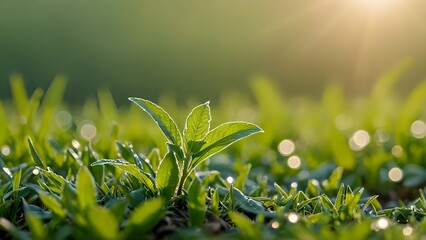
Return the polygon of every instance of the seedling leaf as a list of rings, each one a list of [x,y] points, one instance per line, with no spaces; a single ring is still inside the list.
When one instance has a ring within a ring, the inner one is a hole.
[[[200,105],[194,108],[188,116],[186,120],[185,129],[184,127],[183,135],[187,144],[187,152],[191,152],[193,147],[192,145],[193,141],[201,140],[205,137],[209,130],[210,126],[211,116],[210,111],[209,102]]]
[[[175,157],[173,153],[169,151],[161,162],[159,166],[157,177],[157,183],[160,194],[162,196],[166,199],[170,199],[174,195],[179,179],[179,169]]]
[[[256,133],[263,132],[263,130],[254,124],[243,122],[229,122],[220,125],[208,133],[204,139],[205,143],[201,150],[197,153],[194,154],[194,161],[191,168],[194,168],[201,162],[205,159],[216,153],[217,153],[232,144],[240,140]]]
[[[144,111],[148,113],[157,124],[162,131],[166,138],[171,142],[179,146],[180,146],[181,142],[181,136],[178,128],[175,122],[165,110],[159,106],[148,100],[143,99],[139,98],[132,97],[128,99],[133,102],[143,109]]]

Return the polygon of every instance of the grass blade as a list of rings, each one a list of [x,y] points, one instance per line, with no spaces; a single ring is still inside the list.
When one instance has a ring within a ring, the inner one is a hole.
[[[135,164],[131,164],[128,162],[123,160],[109,159],[105,159],[94,162],[90,165],[93,166],[112,165],[132,175],[138,179],[140,181],[153,193],[155,193],[157,188],[155,182],[150,175],[146,173],[141,171]]]
[[[188,202],[189,200],[188,206],[190,221],[191,226],[196,227],[201,225],[205,217],[206,211],[206,192],[202,185],[200,181],[196,176],[190,185],[188,192]]]
[[[96,204],[97,196],[95,181],[93,177],[87,167],[82,167],[78,173],[77,176],[76,186],[77,196],[78,203],[80,208],[84,210],[88,207],[92,205]]]
[[[152,199],[154,200],[149,200],[144,203],[136,208],[135,208],[130,216],[128,221],[125,226],[125,239],[137,239],[141,237],[145,233],[151,230],[164,216],[166,212],[164,208],[164,201],[161,199]]]

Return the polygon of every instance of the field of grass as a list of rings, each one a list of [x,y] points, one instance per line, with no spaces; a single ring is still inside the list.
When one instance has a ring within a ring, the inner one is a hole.
[[[426,82],[421,83],[407,96],[398,96],[395,86],[404,70],[402,65],[385,74],[379,79],[369,95],[355,99],[347,99],[341,87],[337,85],[328,87],[320,100],[305,97],[287,98],[279,94],[267,79],[258,79],[252,82],[253,99],[242,93],[225,93],[218,102],[204,103],[189,98],[186,105],[177,105],[173,98],[164,96],[156,103],[133,97],[128,105],[117,108],[109,91],[98,91],[98,99],[88,99],[83,106],[66,105],[61,99],[67,83],[61,78],[55,79],[45,93],[40,88],[28,96],[22,79],[14,76],[10,82],[13,99],[0,101],[0,239],[192,239],[207,238],[261,239],[347,239],[426,239],[426,233],[426,106]]]

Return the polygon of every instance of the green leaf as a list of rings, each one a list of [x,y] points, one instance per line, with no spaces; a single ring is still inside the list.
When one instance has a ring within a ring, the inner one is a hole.
[[[239,172],[239,174],[234,184],[235,188],[240,189],[242,192],[244,189],[244,188],[246,181],[248,177],[248,175],[251,169],[251,164],[246,164]]]
[[[275,212],[271,212],[265,209],[265,208],[261,203],[246,196],[239,190],[233,187],[232,188],[232,192],[231,196],[234,196],[237,206],[244,210],[244,211],[255,214],[261,214],[265,216],[270,218],[274,218],[276,217],[276,213]]]
[[[77,176],[76,186],[77,196],[77,200],[80,208],[84,210],[85,209],[90,206],[96,204],[97,196],[96,187],[94,179],[87,167],[82,167],[78,173]]]
[[[201,225],[205,217],[206,211],[206,192],[202,185],[200,181],[196,176],[190,185],[188,192],[188,202],[189,200],[188,206],[190,221],[191,226],[196,227]]]
[[[275,181],[274,186],[279,193],[281,194],[284,199],[287,199],[289,196],[286,191],[282,188],[281,188]]]
[[[173,153],[169,151],[161,162],[159,168],[156,180],[157,180],[158,189],[161,196],[169,200],[174,194],[179,181],[179,169],[175,157]]]
[[[335,206],[336,210],[339,211],[341,207],[343,202],[344,202],[344,185],[342,182],[341,184],[336,197]]]
[[[134,209],[125,225],[124,231],[126,236],[125,239],[136,239],[141,237],[145,233],[151,230],[165,215],[166,211],[164,208],[164,201],[160,198],[156,199],[149,200],[145,202],[141,205]]]
[[[8,123],[5,110],[4,109],[2,102],[0,100],[0,145],[3,145],[4,143],[8,138],[9,134]]]
[[[327,210],[331,212],[337,211],[336,210],[332,202],[328,196],[324,195],[322,195],[322,197],[320,199],[321,202],[323,207]]]
[[[39,196],[44,205],[54,214],[58,216],[62,219],[66,217],[66,213],[57,199],[50,195],[41,192],[40,191]]]
[[[153,168],[154,169],[158,170],[159,162],[160,164],[161,158],[160,153],[158,148],[153,148],[150,153],[149,153],[147,157]]]
[[[361,196],[364,190],[364,188],[362,188],[356,193],[355,193],[354,197],[348,202],[347,207],[349,212],[353,212],[353,210],[357,205],[359,202],[361,198]]]
[[[34,146],[32,139],[29,136],[28,141],[29,145],[31,154],[34,161],[36,165],[37,166],[46,169],[46,163],[41,159]]]
[[[42,110],[42,115],[40,123],[40,129],[38,135],[45,136],[52,124],[51,125],[56,110],[59,106],[61,104],[67,81],[65,76],[61,75],[57,75],[54,79],[47,90],[43,100],[41,108]]]
[[[219,192],[216,188],[211,198],[211,200],[210,211],[217,215],[218,217],[220,214],[219,207],[220,201]]]
[[[18,169],[20,170],[14,171],[12,177],[13,175],[13,191],[15,191],[19,189],[19,186],[21,181],[22,173],[22,169]]]
[[[77,194],[75,190],[71,185],[69,182],[65,182],[62,188],[61,196],[61,200],[60,200],[62,204],[68,212],[68,213],[73,215],[77,213],[78,209]]]
[[[240,140],[256,133],[263,132],[263,130],[254,124],[243,122],[229,122],[220,125],[208,133],[204,139],[205,143],[202,149],[198,152],[194,154],[194,160],[192,166],[193,169],[203,160],[220,151],[232,144]]]
[[[107,209],[97,205],[91,205],[87,210],[87,216],[90,227],[90,231],[99,239],[117,239],[119,234],[119,225],[118,221],[114,215],[111,211]]]
[[[194,108],[188,116],[186,120],[185,127],[183,133],[187,146],[187,151],[191,153],[193,148],[192,143],[195,141],[201,140],[205,137],[209,130],[210,126],[211,116],[210,111],[209,102],[200,105]]]
[[[20,115],[25,116],[26,114],[28,103],[28,97],[24,84],[24,82],[21,75],[15,74],[10,77],[10,82],[13,99],[14,104]]]
[[[176,145],[181,146],[181,136],[178,128],[175,122],[165,110],[159,106],[150,101],[144,99],[132,97],[128,99],[133,102],[143,109],[144,111],[148,113],[157,124],[167,139]]]
[[[343,172],[343,168],[341,167],[337,167],[331,174],[328,180],[329,184],[329,190],[333,190],[338,188],[339,187],[339,183],[342,177]]]
[[[44,229],[42,220],[37,217],[36,213],[32,212],[29,208],[28,205],[24,199],[23,201],[25,216],[25,218],[30,230],[31,234],[31,238],[34,239],[42,240],[46,239],[47,235],[47,231]]]
[[[366,209],[370,204],[374,204],[372,203],[380,196],[378,195],[374,195],[370,197],[364,205],[363,208],[363,210],[367,210]]]
[[[150,175],[146,173],[141,171],[135,164],[131,164],[128,162],[124,160],[105,159],[94,162],[90,165],[93,166],[112,165],[134,176],[135,177],[145,185],[152,193],[156,193],[156,187],[155,182]]]
[[[261,239],[261,236],[260,231],[256,225],[246,216],[242,214],[235,211],[231,211],[230,213],[229,211],[229,216],[232,221],[240,230],[242,235],[242,239]]]
[[[15,239],[26,240],[30,240],[32,239],[29,233],[18,228],[11,223],[8,219],[1,217],[0,218],[0,228],[3,229],[13,236]]]

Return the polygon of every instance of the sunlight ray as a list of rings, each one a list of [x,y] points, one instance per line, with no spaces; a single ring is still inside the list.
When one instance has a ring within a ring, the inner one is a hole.
[[[315,3],[308,5],[309,6],[301,9],[301,10],[294,13],[293,14],[282,19],[282,21],[278,22],[277,23],[272,25],[264,30],[263,34],[266,35],[279,30],[283,28],[287,25],[297,20],[307,16],[317,11],[321,7],[330,3],[334,1],[332,0],[322,0],[320,1],[316,1]]]

